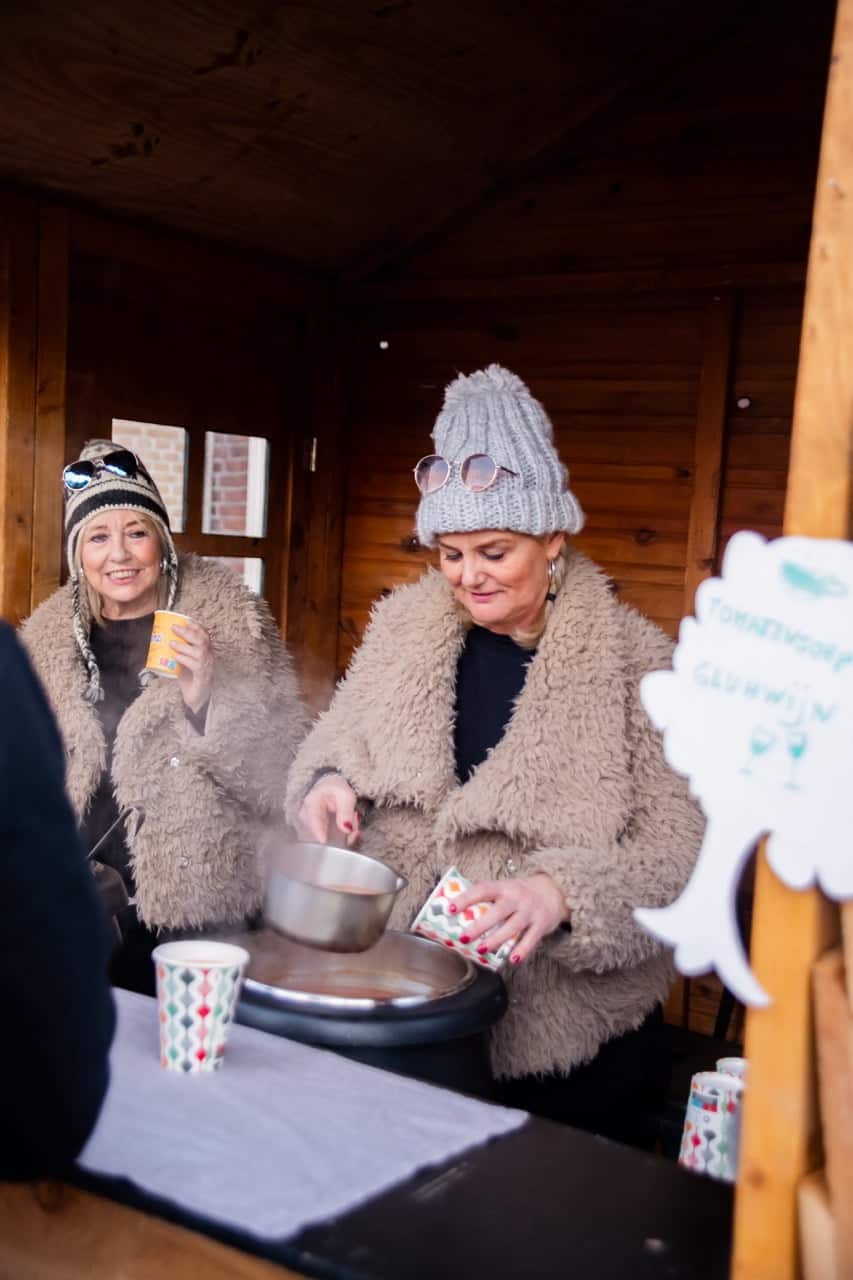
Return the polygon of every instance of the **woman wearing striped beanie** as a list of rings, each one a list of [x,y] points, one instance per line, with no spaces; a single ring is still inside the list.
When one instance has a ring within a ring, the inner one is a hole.
[[[110,441],[96,440],[64,471],[66,551],[70,580],[39,607],[24,626],[22,635],[57,716],[66,748],[68,789],[87,849],[99,844],[97,862],[111,869],[97,878],[112,885],[127,904],[114,910],[123,941],[113,958],[113,981],[133,989],[153,991],[152,949],[162,935],[233,928],[251,916],[262,900],[262,878],[256,853],[263,825],[281,809],[280,784],[306,721],[291,666],[268,606],[220,563],[177,553],[164,500],[140,458]],[[144,670],[155,610],[165,608],[187,615],[174,650],[180,662],[178,680],[162,679]]]

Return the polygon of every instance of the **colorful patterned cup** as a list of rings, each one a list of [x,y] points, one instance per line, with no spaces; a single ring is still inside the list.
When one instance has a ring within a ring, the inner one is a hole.
[[[717,1179],[734,1182],[737,1176],[741,1116],[744,1081],[738,1077],[717,1072],[699,1072],[692,1077],[678,1162],[685,1168]]]
[[[231,944],[200,939],[161,944],[153,952],[156,973],[160,1036],[160,1063],[165,1069],[183,1074],[197,1074],[216,1070],[221,1066],[227,1037],[245,971],[250,957],[244,949]]]
[[[463,877],[454,865],[444,874],[416,917],[410,930],[452,949],[458,950],[483,967],[499,971],[504,967],[515,945],[516,939],[512,938],[502,944],[496,952],[489,950],[483,955],[479,954],[477,948],[488,943],[488,938],[478,938],[472,943],[463,943],[459,940],[466,933],[466,929],[490,909],[490,903],[479,903],[458,913],[449,910],[452,901],[468,889],[472,882]]]
[[[166,678],[178,678],[180,665],[179,659],[171,648],[171,643],[174,637],[173,629],[175,625],[191,620],[187,615],[167,610],[157,610],[154,615],[152,634],[145,666],[146,669]]]

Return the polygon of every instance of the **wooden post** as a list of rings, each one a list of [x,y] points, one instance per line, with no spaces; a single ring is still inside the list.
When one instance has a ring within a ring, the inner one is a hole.
[[[334,689],[336,677],[347,463],[346,415],[347,369],[343,352],[340,327],[324,304],[313,315],[305,349],[306,427],[294,435],[288,513],[288,553],[286,570],[287,642],[296,659],[303,693],[312,712],[326,709]]]
[[[62,558],[63,500],[59,476],[65,460],[68,297],[68,212],[60,206],[45,205],[40,211],[38,286],[38,332],[36,388],[32,560],[30,610],[34,609],[59,586]]]
[[[733,1273],[735,1280],[792,1280],[800,1274],[796,1203],[797,1186],[804,1174],[818,1162],[820,1154],[814,1075],[815,1065],[811,996],[811,966],[837,934],[838,910],[816,891],[796,893],[772,876],[762,851],[757,874],[752,959],[757,975],[774,1000],[769,1008],[748,1011],[746,1052],[751,1064],[736,1204]],[[853,0],[839,0],[822,138],[794,414],[791,460],[785,518],[785,533],[844,539],[850,535],[851,457],[853,450],[853,209]]]
[[[4,195],[0,204],[4,224],[0,237],[0,253],[3,263],[0,284],[0,378],[0,616],[15,625],[29,613],[33,515],[35,380],[37,337],[37,275],[38,253],[37,219],[33,202],[24,198]]]
[[[690,513],[685,572],[684,613],[693,613],[696,588],[715,571],[718,548],[720,501],[720,488],[734,341],[737,301],[734,290],[719,290],[710,299],[706,321],[694,444],[694,482]]]

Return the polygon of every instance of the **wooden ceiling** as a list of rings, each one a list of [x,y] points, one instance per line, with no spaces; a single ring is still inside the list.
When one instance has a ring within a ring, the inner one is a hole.
[[[688,6],[681,0],[596,0],[591,5],[567,0],[305,0],[301,3],[233,0],[5,0],[0,27],[0,176],[15,183],[66,193],[86,203],[275,254],[322,273],[362,275],[439,228],[445,219],[474,203],[633,84],[656,76],[725,31],[742,6],[735,0]]]

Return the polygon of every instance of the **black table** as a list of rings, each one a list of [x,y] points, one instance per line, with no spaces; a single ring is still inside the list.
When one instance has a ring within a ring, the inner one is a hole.
[[[581,1280],[728,1280],[731,1240],[732,1188],[682,1170],[669,1160],[643,1154],[575,1130],[533,1118],[522,1130],[426,1171],[347,1214],[281,1242],[261,1242],[190,1215],[123,1182],[80,1173],[78,1181],[84,1187],[322,1280],[426,1280],[449,1274],[469,1280],[510,1280],[568,1276]]]

